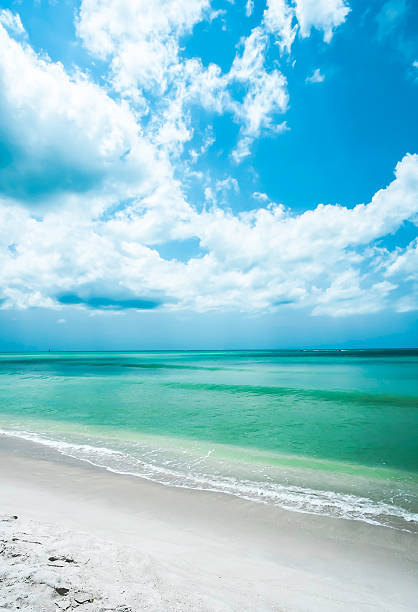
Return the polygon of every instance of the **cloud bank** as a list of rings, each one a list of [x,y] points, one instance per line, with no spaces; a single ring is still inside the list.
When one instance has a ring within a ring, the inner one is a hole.
[[[238,139],[230,154],[236,164],[249,157],[254,143],[262,135],[275,135],[288,129],[284,118],[289,104],[288,83],[279,66],[266,65],[266,56],[276,42],[282,55],[290,54],[296,37],[308,37],[314,29],[320,32],[327,45],[349,14],[349,5],[342,0],[301,1],[268,0],[261,22],[237,45],[229,69],[183,54],[182,41],[199,22],[219,19],[207,0],[161,0],[152,3],[127,0],[83,0],[76,22],[78,36],[88,53],[108,65],[105,86],[77,69],[71,73],[45,55],[37,54],[26,39],[20,17],[4,10],[0,17],[0,129],[3,163],[0,169],[0,298],[1,308],[87,308],[91,310],[160,309],[170,310],[267,312],[288,308],[308,308],[312,314],[339,316],[385,310],[404,312],[418,307],[411,297],[417,289],[417,240],[391,250],[381,245],[381,239],[398,231],[405,223],[418,224],[418,155],[407,154],[395,165],[393,182],[379,190],[368,203],[354,203],[348,208],[332,202],[298,214],[270,200],[265,192],[249,195],[246,212],[234,212],[227,204],[232,194],[240,194],[240,183],[233,177],[212,181],[192,165],[211,148],[214,138],[210,126],[197,132],[192,112],[195,105],[212,116],[230,115],[237,126]],[[187,257],[163,258],[164,245],[172,241],[180,246],[192,240],[198,245],[198,252]],[[207,185],[201,200],[189,196],[186,187],[195,179]],[[324,79],[318,68],[306,80],[316,84]],[[246,14],[251,17],[254,5],[247,1]]]

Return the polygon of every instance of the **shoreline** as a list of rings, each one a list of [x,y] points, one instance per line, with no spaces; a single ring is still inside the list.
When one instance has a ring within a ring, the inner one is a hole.
[[[372,495],[370,487],[384,486],[378,472],[383,469],[364,466],[353,466],[349,474],[348,464],[340,464],[346,468],[346,472],[340,472],[339,482],[325,470],[312,470],[312,463],[316,463],[326,467],[329,463],[335,466],[339,463],[324,459],[271,454],[281,459],[281,474],[270,475],[271,480],[262,480],[264,474],[255,475],[254,465],[247,463],[246,472],[234,473],[232,480],[218,471],[221,465],[208,464],[201,474],[188,467],[177,449],[177,459],[183,464],[170,467],[162,456],[159,463],[145,458],[130,456],[129,449],[120,449],[103,441],[97,446],[80,438],[73,440],[45,437],[30,431],[17,431],[0,428],[0,437],[7,446],[7,439],[13,445],[13,441],[32,444],[35,454],[45,453],[52,458],[57,452],[62,459],[72,459],[119,475],[135,477],[165,486],[231,495],[246,500],[271,505],[293,512],[359,521],[418,534],[418,515],[415,508],[404,507],[394,502],[390,479],[398,475],[396,470],[386,474],[386,492],[384,498],[379,499]],[[204,442],[207,448],[199,450],[199,454],[188,458],[193,461],[198,456],[198,464],[209,457],[214,450],[228,448],[224,445]],[[233,447],[235,451],[249,452],[254,456],[269,456],[268,452],[257,449],[244,449]],[[353,476],[357,469],[356,482],[352,480],[341,487],[341,479]],[[165,440],[153,437],[151,445],[160,447]],[[373,474],[368,478],[360,470],[367,470]],[[397,494],[402,484],[406,485],[406,481],[397,484]],[[301,465],[309,461],[311,465],[303,467],[302,473]],[[404,490],[404,495],[413,492]],[[183,445],[190,441],[182,440]]]
[[[218,493],[163,486],[137,477],[116,474],[62,455],[29,442],[2,439],[0,443],[1,515],[18,515],[25,526],[53,525],[54,532],[74,533],[80,555],[88,552],[82,542],[94,537],[97,545],[115,551],[119,547],[140,559],[149,559],[160,581],[170,583],[174,578],[177,607],[158,607],[158,596],[150,609],[267,610],[413,610],[417,599],[418,537],[412,534],[349,520],[296,513]],[[133,587],[132,581],[122,586],[127,598],[136,599],[131,610],[144,609],[139,596],[145,578],[140,576]],[[110,564],[109,573],[114,565],[120,570],[124,561]],[[7,521],[8,528],[14,530],[13,522]],[[2,571],[10,569],[3,561]],[[102,579],[104,591],[109,587]]]

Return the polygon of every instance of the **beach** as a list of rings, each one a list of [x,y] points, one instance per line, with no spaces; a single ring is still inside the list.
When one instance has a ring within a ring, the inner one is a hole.
[[[415,534],[359,522],[286,511],[277,507],[248,501],[224,494],[164,486],[135,477],[116,474],[64,456],[53,450],[25,441],[1,437],[0,450],[1,508],[1,590],[0,609],[53,610],[60,609],[133,611],[138,610],[330,610],[414,610],[418,594],[417,581],[418,546]]]
[[[134,353],[117,352],[1,354],[0,359],[0,449],[1,609],[48,612],[56,609],[131,612],[138,610],[276,611],[414,611],[418,597],[418,492],[416,438],[418,422],[417,351],[146,351]]]
[[[418,612],[418,122],[418,2],[395,0],[368,3],[342,0],[12,0],[0,9],[0,612]]]

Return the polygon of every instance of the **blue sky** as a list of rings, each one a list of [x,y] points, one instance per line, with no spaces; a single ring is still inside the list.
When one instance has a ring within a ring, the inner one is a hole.
[[[335,346],[416,346],[418,179],[418,64],[418,5],[408,0],[365,2],[350,0],[154,0],[14,1],[0,3],[0,250],[0,349],[7,350],[57,348],[201,348]]]

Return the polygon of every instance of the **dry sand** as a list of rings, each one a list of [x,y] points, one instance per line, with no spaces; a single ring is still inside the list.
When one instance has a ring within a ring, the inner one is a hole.
[[[356,522],[294,513],[220,494],[164,487],[138,478],[113,474],[32,444],[2,438],[0,445],[0,610],[30,610],[40,612],[64,609],[83,611],[189,610],[362,611],[413,611],[418,600],[418,537],[412,534]]]

